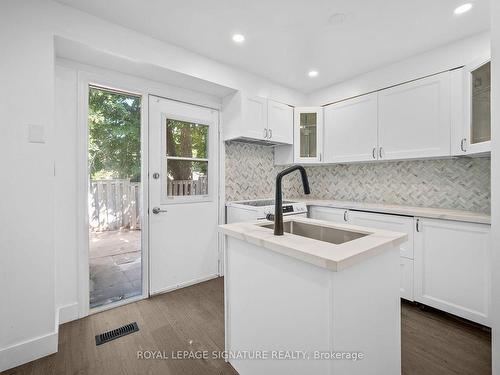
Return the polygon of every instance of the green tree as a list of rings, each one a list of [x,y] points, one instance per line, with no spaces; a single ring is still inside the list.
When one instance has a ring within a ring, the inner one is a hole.
[[[208,126],[204,125],[176,120],[168,119],[166,128],[167,154],[169,156],[195,158],[207,158],[208,136]],[[192,174],[195,172],[206,175],[208,162],[200,161],[169,160],[168,165],[168,173],[170,178],[174,180],[189,180],[193,178]]]
[[[91,87],[89,91],[89,114],[88,118],[89,138],[89,167],[91,179],[114,178],[132,179],[130,181],[140,181],[141,161],[141,98],[136,96],[118,93],[98,88]]]

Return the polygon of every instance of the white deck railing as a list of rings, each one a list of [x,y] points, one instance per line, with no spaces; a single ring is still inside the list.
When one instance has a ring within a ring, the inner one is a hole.
[[[167,185],[167,192],[168,196],[175,196],[198,195],[208,195],[208,182],[207,177],[199,177],[198,180],[168,180]]]
[[[89,224],[91,230],[98,231],[115,230],[127,228],[133,230],[140,229],[141,225],[140,220],[140,182],[131,182],[126,179],[114,179],[112,180],[91,180],[90,184],[88,204]]]

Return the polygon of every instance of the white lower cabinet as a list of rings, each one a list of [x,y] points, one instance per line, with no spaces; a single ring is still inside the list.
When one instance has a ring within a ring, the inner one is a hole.
[[[414,297],[416,301],[473,321],[490,326],[490,225],[467,223],[444,220],[419,218],[418,229],[415,233],[414,282]]]
[[[352,211],[345,209],[315,206],[309,208],[309,217],[320,220],[324,220],[339,223],[347,223],[374,228],[407,233],[409,239],[400,247],[401,263],[400,278],[401,282],[400,287],[401,297],[408,300],[413,301],[413,259],[413,225],[414,227],[413,217],[409,217],[385,214],[366,212]]]
[[[403,257],[400,257],[400,297],[410,301],[414,300],[413,286],[414,282],[414,260]]]
[[[491,282],[490,277],[490,225],[437,219],[417,218],[395,215],[356,211],[338,208],[311,206],[309,213],[311,218],[341,223],[347,222],[356,225],[407,233],[408,241],[401,246],[400,261],[400,298],[418,302],[487,326],[490,325],[491,304],[490,297]]]
[[[413,301],[413,267],[414,245],[414,218],[412,217],[366,212],[350,211],[349,216],[349,221],[351,224],[398,232],[402,232],[408,234],[408,240],[400,246],[400,297],[412,301]]]

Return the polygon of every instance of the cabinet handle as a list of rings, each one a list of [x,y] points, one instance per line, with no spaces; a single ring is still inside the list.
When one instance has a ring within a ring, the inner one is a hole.
[[[383,147],[380,147],[379,150],[379,158],[382,159],[383,157]]]
[[[344,221],[347,222],[348,220],[348,210],[345,210],[344,213]]]
[[[373,147],[372,154],[373,159],[376,159],[376,147]]]
[[[273,138],[272,137],[272,129],[269,129],[269,139]]]
[[[466,147],[465,147],[467,139],[465,138],[464,137],[461,141],[461,143],[460,147],[463,152],[466,152]]]
[[[268,136],[268,132],[267,128],[264,128],[264,136],[262,137],[267,138]]]
[[[319,153],[319,160],[321,163],[322,159],[322,153]]]
[[[419,232],[421,231],[420,228],[421,230],[420,225],[420,219],[416,219],[416,231]]]

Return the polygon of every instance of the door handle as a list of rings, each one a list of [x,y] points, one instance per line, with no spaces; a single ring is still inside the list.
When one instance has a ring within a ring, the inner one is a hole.
[[[154,207],[152,210],[153,214],[166,213],[167,211],[168,210],[161,209],[158,207]]]

